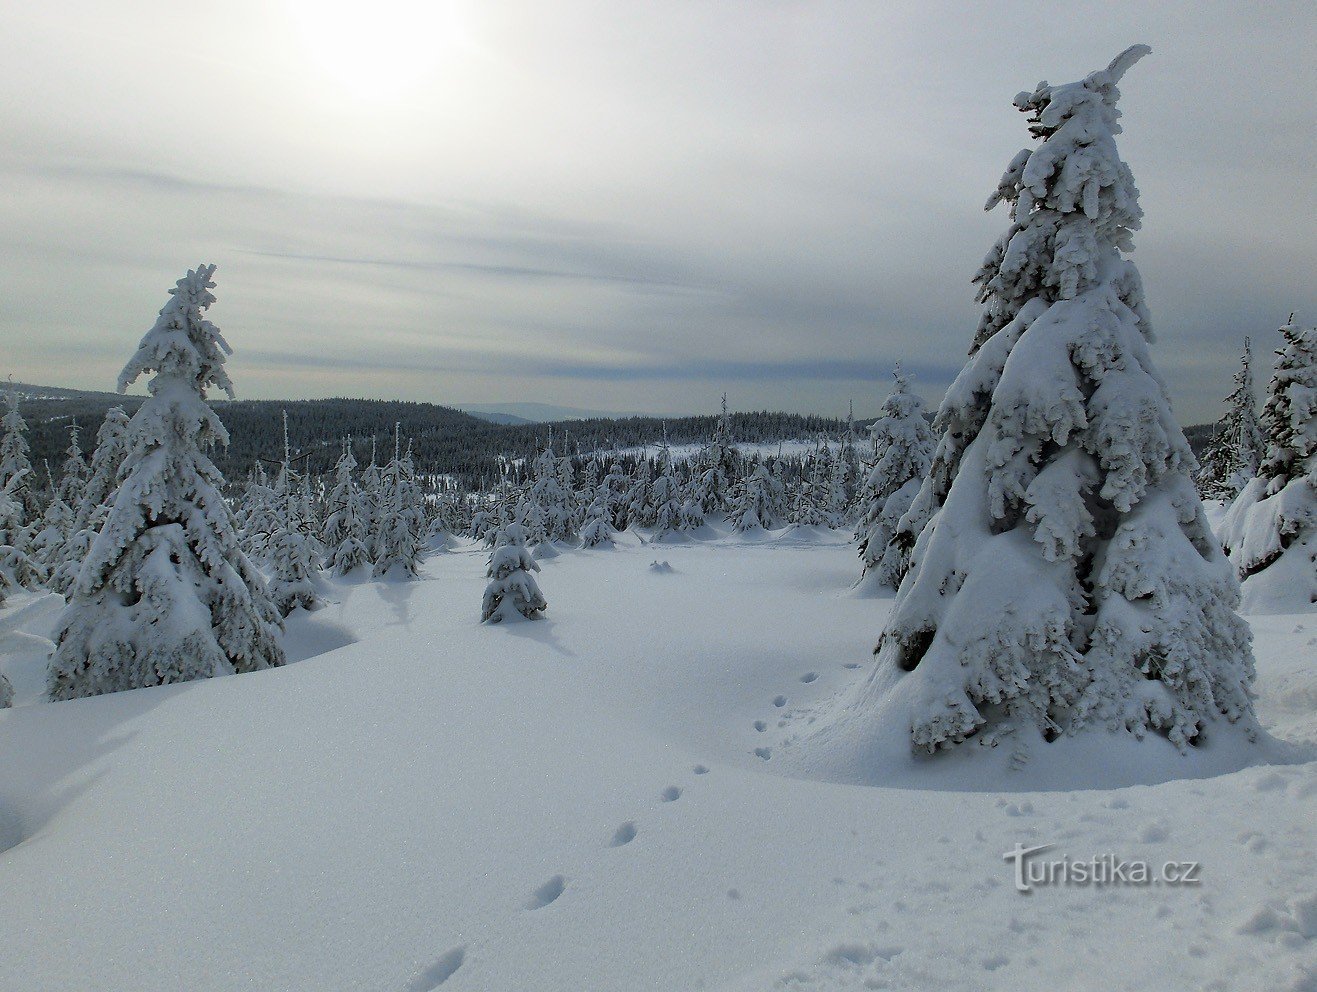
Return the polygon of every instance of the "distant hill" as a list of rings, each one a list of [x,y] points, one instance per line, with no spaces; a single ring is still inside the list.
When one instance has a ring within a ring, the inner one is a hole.
[[[497,423],[544,423],[596,419],[622,419],[634,417],[647,417],[652,415],[641,412],[621,412],[596,410],[530,402],[461,404],[457,408]]]
[[[329,472],[338,456],[342,437],[353,436],[355,458],[363,465],[369,461],[373,442],[380,463],[391,457],[395,422],[399,424],[404,445],[410,440],[418,470],[425,473],[454,475],[468,487],[494,483],[501,471],[500,456],[529,460],[551,437],[558,454],[640,448],[658,442],[665,434],[673,445],[702,445],[713,433],[716,417],[598,417],[551,422],[497,423],[457,409],[426,403],[346,398],[310,400],[217,400],[212,403],[231,436],[230,446],[214,453],[215,462],[230,482],[241,482],[260,460],[272,469],[282,457],[282,413],[287,411],[290,442],[299,466],[314,473]],[[88,453],[107,409],[121,404],[131,415],[146,397],[16,383],[22,397],[22,412],[28,423],[33,465],[43,474],[43,458],[57,474],[68,449],[68,424],[76,418],[82,429],[81,446]],[[762,411],[731,414],[732,433],[741,441],[759,446],[843,431],[843,421],[809,415]]]

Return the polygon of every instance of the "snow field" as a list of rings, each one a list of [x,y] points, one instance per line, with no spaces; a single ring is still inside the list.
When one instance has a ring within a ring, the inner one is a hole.
[[[1312,835],[1317,765],[1307,760],[1129,788],[1038,791],[1031,770],[931,789],[833,783],[792,761],[792,739],[868,677],[888,601],[854,596],[855,552],[837,532],[796,530],[744,541],[707,528],[695,541],[577,551],[542,560],[545,619],[490,628],[477,623],[487,551],[468,547],[429,558],[418,582],[324,581],[325,610],[290,617],[284,669],[32,707],[54,597],[16,597],[0,616],[0,666],[14,682],[18,706],[0,716],[0,933],[0,989],[409,990],[456,992],[825,989],[1308,989],[1317,974],[1317,864]],[[1274,733],[1310,748],[1317,740],[1317,676],[1310,663],[1317,622],[1310,616],[1269,618],[1258,628],[1259,716]],[[1017,844],[1053,843],[1069,855],[1202,861],[1204,883],[1196,888],[1060,888],[1017,894],[1003,853]]]

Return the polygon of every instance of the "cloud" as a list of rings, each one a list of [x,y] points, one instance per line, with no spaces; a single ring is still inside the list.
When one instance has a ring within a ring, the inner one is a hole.
[[[217,318],[236,348],[233,371],[244,396],[368,395],[473,401],[529,400],[663,412],[707,408],[725,385],[738,405],[838,412],[853,395],[862,414],[876,411],[896,359],[919,371],[918,388],[933,402],[958,370],[977,318],[969,279],[1006,220],[978,209],[1006,163],[1029,138],[1009,98],[1039,78],[1075,79],[1133,41],[1149,40],[1156,52],[1125,79],[1123,152],[1141,185],[1147,220],[1137,252],[1159,334],[1156,356],[1185,421],[1215,417],[1245,333],[1260,352],[1290,308],[1316,322],[1314,191],[1305,171],[1317,152],[1311,107],[1275,98],[1274,79],[1307,93],[1313,80],[1303,7],[1281,4],[1260,12],[1218,3],[1193,15],[1112,3],[1098,22],[1081,8],[1057,10],[1022,42],[1023,3],[987,10],[908,3],[741,6],[724,2],[662,9],[628,4],[457,4],[470,49],[433,66],[424,87],[391,102],[359,103],[325,82],[273,5],[241,0],[189,16],[190,74],[162,87],[155,56],[171,47],[181,23],[142,1],[106,7],[78,0],[59,15],[33,7],[0,14],[0,82],[12,96],[0,171],[7,195],[0,203],[0,347],[20,379],[104,387],[185,268],[204,259],[220,263]]]

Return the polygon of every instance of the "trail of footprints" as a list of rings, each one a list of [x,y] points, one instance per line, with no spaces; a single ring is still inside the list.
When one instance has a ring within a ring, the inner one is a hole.
[[[771,748],[764,746],[754,747],[751,753],[762,760],[767,761],[771,760],[772,755]],[[806,685],[816,682],[820,677],[820,673],[815,671],[809,671],[799,676],[799,682]],[[788,696],[784,694],[778,694],[770,701],[773,707],[780,710],[785,709],[788,703]],[[756,733],[765,733],[769,726],[768,721],[762,719],[754,720],[752,725]],[[842,668],[852,672],[862,668],[861,663],[849,662],[843,664]],[[786,724],[786,719],[778,719],[778,726],[783,728]]]
[[[408,992],[434,992],[450,978],[465,963],[466,947],[460,946],[447,952],[419,974],[408,988]],[[525,911],[537,911],[553,905],[565,892],[569,881],[564,875],[554,875],[531,893],[524,905]],[[639,833],[639,828],[635,820],[627,820],[620,824],[605,845],[609,848],[622,848],[635,841]],[[680,801],[684,790],[680,785],[668,785],[658,793],[658,801],[665,804]],[[789,702],[787,695],[778,693],[770,702],[775,709],[784,710]],[[820,679],[820,673],[811,670],[798,677],[801,684],[808,685]],[[753,749],[753,755],[765,761],[771,760],[772,754],[770,747],[762,746]],[[768,730],[768,721],[761,719],[753,722],[754,732],[763,733]],[[706,775],[710,770],[704,764],[696,764],[691,771],[696,775]],[[857,663],[845,663],[842,667],[853,672],[863,667]],[[739,898],[739,893],[732,889],[728,894],[729,898]],[[785,726],[785,719],[779,719],[778,726]]]
[[[407,987],[407,992],[434,992],[458,971],[466,959],[466,945],[462,945],[448,951],[419,973]],[[553,876],[532,892],[523,907],[524,911],[536,911],[546,908],[558,900],[566,890],[569,882],[565,875],[558,874]],[[634,820],[628,820],[618,826],[606,846],[610,848],[623,847],[633,842],[639,834],[639,828]],[[659,792],[658,799],[661,803],[677,802],[683,795],[683,787],[670,784]],[[702,776],[709,773],[709,768],[703,764],[696,764],[691,769],[693,774]]]

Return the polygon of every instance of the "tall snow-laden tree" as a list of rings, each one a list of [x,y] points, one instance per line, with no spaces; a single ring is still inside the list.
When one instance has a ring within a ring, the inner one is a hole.
[[[1200,491],[1205,498],[1233,499],[1258,472],[1265,444],[1256,409],[1250,340],[1246,337],[1240,367],[1233,377],[1235,388],[1226,400],[1227,412],[1217,424],[1197,478]]]
[[[495,547],[491,554],[487,574],[490,580],[483,595],[481,623],[496,623],[537,618],[548,606],[532,573],[539,571],[540,567],[527,549],[527,532],[521,524],[509,524],[501,530]]]
[[[1150,356],[1151,328],[1138,272],[1126,256],[1142,216],[1132,175],[1116,149],[1118,80],[1149,48],[1137,45],[1079,83],[1040,86],[1015,98],[1040,145],[1017,154],[987,206],[1008,203],[1012,221],[975,278],[984,309],[968,363],[944,398],[936,423],[942,434],[930,471],[907,517],[926,520],[877,649],[880,662],[855,716],[904,722],[914,749],[934,752],[973,739],[990,746],[1014,734],[1012,752],[1023,758],[1032,742],[1099,728],[1135,736],[1162,735],[1182,750],[1216,733],[1256,736],[1249,686],[1254,676],[1249,629],[1236,612],[1238,588],[1207,524],[1190,476],[1196,466]]]
[[[699,454],[696,461],[696,490],[704,515],[728,512],[732,487],[740,474],[741,458],[733,436],[728,412],[726,393],[722,397],[722,411],[709,444]]]
[[[7,596],[21,589],[34,589],[44,581],[45,575],[40,565],[30,557],[27,551],[27,532],[23,524],[23,509],[17,495],[27,469],[16,475],[0,488],[0,606],[4,603]]]
[[[49,692],[57,700],[278,666],[283,663],[279,617],[260,576],[240,551],[233,513],[221,494],[223,479],[206,453],[217,443],[227,443],[227,432],[205,401],[207,388],[215,387],[234,395],[224,364],[230,347],[204,313],[213,303],[213,265],[201,265],[180,280],[118,380],[121,393],[142,374],[154,372],[147,398],[129,423],[129,452],[109,515],[92,546],[56,628],[56,646],[50,665]]]
[[[422,552],[421,539],[424,523],[424,517],[409,458],[404,458],[400,448],[400,425],[395,425],[394,457],[385,468],[381,480],[381,500],[373,543],[374,577],[415,578]]]
[[[321,565],[320,547],[313,534],[307,515],[304,480],[299,480],[293,470],[287,422],[286,410],[283,415],[284,455],[276,487],[275,508],[277,512],[274,527],[266,547],[266,556],[271,570],[267,587],[270,598],[280,615],[286,617],[299,607],[309,611],[321,605],[312,577]]]
[[[69,430],[70,443],[66,453],[66,458],[61,469],[61,477],[56,490],[57,495],[71,508],[77,508],[86,485],[89,470],[80,445],[80,430],[76,420],[72,420]]]
[[[1280,332],[1283,337],[1260,423],[1267,443],[1258,476],[1247,482],[1229,509],[1221,527],[1221,540],[1243,585],[1244,606],[1252,612],[1284,612],[1317,604],[1317,330],[1295,326],[1292,319]]]
[[[34,490],[35,478],[29,456],[30,448],[26,438],[27,425],[20,411],[17,388],[10,382],[5,394],[6,410],[0,425],[4,432],[0,434],[0,488],[4,488],[14,479],[18,480],[12,492],[12,497],[17,500],[21,509],[25,526],[33,525],[41,511],[40,501]]]
[[[923,401],[909,389],[909,379],[898,365],[894,373],[895,388],[885,401],[880,415],[869,428],[877,458],[868,471],[861,493],[860,521],[855,534],[860,540],[859,553],[862,563],[860,585],[896,588],[909,566],[908,547],[896,541],[898,524],[911,505],[928,473],[936,439],[925,418]]]
[[[686,529],[682,515],[681,487],[676,474],[671,452],[665,438],[658,456],[658,473],[650,487],[649,498],[654,529],[654,540],[661,540],[664,535]]]
[[[97,434],[95,449],[86,473],[87,477],[76,502],[69,504],[76,507],[68,536],[59,562],[51,571],[49,582],[51,590],[67,597],[75,582],[94,540],[109,512],[109,501],[116,489],[120,468],[127,454],[127,427],[130,420],[122,407],[114,407],[107,411],[105,419]]]
[[[594,547],[602,544],[613,545],[615,530],[612,525],[612,514],[604,491],[601,487],[587,509],[585,522],[581,534],[583,547]]]
[[[368,520],[370,513],[368,502],[353,474],[356,464],[349,439],[344,445],[342,453],[335,467],[335,480],[327,501],[327,513],[323,543],[329,554],[329,565],[337,575],[342,576],[370,562]]]
[[[128,437],[129,417],[120,405],[108,410],[97,434],[95,448],[87,474],[87,481],[78,502],[74,525],[76,532],[93,525],[97,531],[109,508],[109,501],[117,487],[121,468],[128,453]]]

